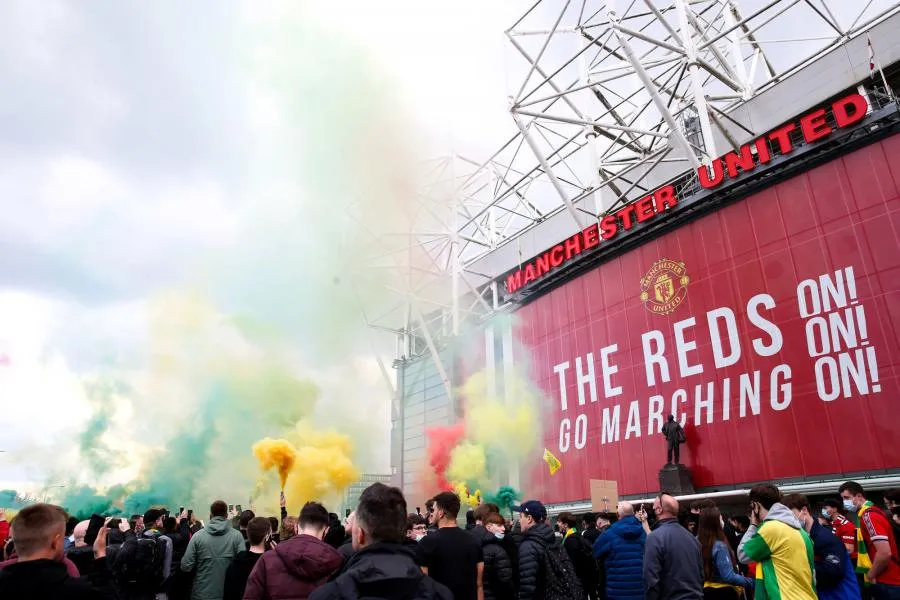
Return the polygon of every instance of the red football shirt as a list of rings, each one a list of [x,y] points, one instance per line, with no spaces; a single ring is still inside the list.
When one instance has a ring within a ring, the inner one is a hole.
[[[885,541],[889,543],[892,556],[885,571],[876,578],[877,582],[891,585],[900,586],[900,564],[894,559],[898,556],[896,542],[891,525],[883,512],[873,507],[866,510],[861,519],[861,527],[863,539],[869,556],[873,563],[877,555],[877,550],[873,542],[878,541]]]
[[[852,560],[856,560],[858,555],[857,549],[857,541],[856,528],[852,522],[839,514],[835,514],[832,524],[834,535],[840,539],[845,545],[850,544],[853,550],[850,556]]]

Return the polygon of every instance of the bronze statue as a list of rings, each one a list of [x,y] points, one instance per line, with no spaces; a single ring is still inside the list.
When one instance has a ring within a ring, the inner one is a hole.
[[[667,464],[680,464],[680,444],[686,441],[685,431],[679,423],[675,421],[674,415],[669,414],[667,421],[662,428],[662,433],[665,437],[667,441]]]

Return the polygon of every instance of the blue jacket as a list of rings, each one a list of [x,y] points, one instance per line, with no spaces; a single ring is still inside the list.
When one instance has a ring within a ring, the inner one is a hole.
[[[606,593],[608,600],[644,600],[643,568],[642,567],[646,536],[641,524],[635,516],[627,516],[615,523],[594,542],[594,556],[599,559],[605,561],[606,573]]]
[[[711,581],[718,583],[725,583],[750,589],[754,589],[754,580],[748,577],[745,577],[736,571],[730,555],[730,549],[726,543],[721,541],[716,541],[712,548],[713,569],[714,571]]]
[[[860,591],[856,576],[849,556],[842,542],[829,530],[824,528],[814,519],[809,534],[813,543],[814,561],[816,580],[816,590],[820,600],[858,600],[860,596]]]

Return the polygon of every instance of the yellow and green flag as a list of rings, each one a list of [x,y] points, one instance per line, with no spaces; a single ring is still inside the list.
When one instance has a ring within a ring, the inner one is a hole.
[[[560,469],[562,465],[558,458],[553,455],[549,450],[545,448],[544,452],[543,459],[547,464],[549,468],[550,475],[552,476]]]

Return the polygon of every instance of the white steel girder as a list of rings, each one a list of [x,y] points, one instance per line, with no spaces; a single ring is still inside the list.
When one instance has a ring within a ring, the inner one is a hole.
[[[483,258],[508,243],[518,247],[523,234],[553,218],[568,220],[569,233],[600,217],[600,213],[648,192],[663,180],[701,164],[757,134],[755,125],[739,116],[741,106],[802,68],[900,12],[900,2],[893,0],[854,2],[846,0],[538,0],[527,5],[505,33],[509,41],[510,114],[518,131],[483,161],[456,155],[431,161],[433,176],[422,192],[420,209],[405,231],[373,232],[373,236],[404,236],[403,253],[398,253],[396,244],[372,262],[396,275],[394,303],[366,312],[369,325],[399,336],[398,358],[431,354],[449,390],[449,382],[438,355],[446,340],[500,307],[496,283],[485,285],[502,273],[480,271]],[[530,259],[519,250],[519,261]]]

